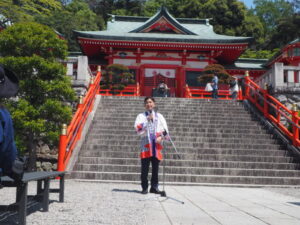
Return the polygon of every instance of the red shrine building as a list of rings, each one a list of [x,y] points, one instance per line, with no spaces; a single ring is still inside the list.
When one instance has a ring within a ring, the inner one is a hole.
[[[121,64],[126,65],[135,76],[135,81],[138,82],[141,88],[141,95],[151,95],[153,89],[162,81],[167,84],[170,89],[170,96],[183,97],[186,85],[190,87],[199,86],[197,79],[203,69],[209,64],[219,64],[223,65],[230,75],[243,76],[248,69],[251,78],[255,79],[265,73],[267,69],[263,66],[268,60],[242,59],[238,59],[241,54],[246,50],[253,39],[252,37],[241,37],[222,35],[216,34],[213,30],[213,26],[209,24],[209,19],[199,19],[177,18],[172,17],[165,7],[161,7],[155,15],[151,17],[112,16],[112,20],[107,23],[107,30],[99,31],[74,31],[81,48],[84,55],[88,56],[90,66],[97,65]]]

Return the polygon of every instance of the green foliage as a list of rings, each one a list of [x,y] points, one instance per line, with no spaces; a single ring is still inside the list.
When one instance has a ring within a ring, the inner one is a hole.
[[[9,55],[17,57],[20,56],[27,56],[38,55],[42,57],[55,59],[56,58],[65,58],[67,54],[67,49],[64,40],[58,38],[51,28],[32,22],[20,22],[22,23],[17,23],[1,32],[0,39],[0,51],[2,56],[9,56]]]
[[[103,73],[103,79],[101,82],[101,88],[104,89],[110,89],[113,94],[117,93],[118,90],[122,90],[129,84],[133,84],[134,82],[133,78],[133,74],[130,73],[128,67],[125,66],[120,64],[112,64],[108,66],[107,66],[106,70]]]
[[[34,20],[34,16],[39,15],[49,15],[51,14],[53,10],[57,10],[61,8],[62,6],[60,2],[56,0],[24,0],[20,1],[14,0],[1,0],[0,3],[0,10],[1,14],[5,17],[1,20],[0,18],[0,27],[6,27],[7,22],[12,23],[29,21],[33,21]]]
[[[11,112],[14,122],[16,133],[17,144],[19,149],[29,152],[30,158],[31,168],[34,168],[34,160],[37,143],[42,142],[48,144],[52,147],[57,146],[60,129],[62,123],[68,123],[71,118],[71,108],[65,103],[75,101],[75,94],[72,88],[70,79],[65,75],[66,69],[57,59],[63,59],[67,53],[67,49],[66,42],[58,38],[54,31],[45,26],[34,23],[19,23],[12,26],[0,33],[0,52],[3,52],[4,57],[0,58],[0,63],[15,72],[20,81],[20,89],[16,99],[7,102],[7,105]],[[7,47],[8,43],[11,51]],[[9,44],[6,40],[9,40]]]
[[[279,20],[278,25],[273,33],[273,34],[270,39],[266,44],[267,49],[272,49],[278,47],[282,47],[286,45],[288,43],[300,37],[300,12],[299,14],[295,14],[291,17],[283,18]]]
[[[218,64],[210,64],[205,67],[203,71],[203,75],[199,76],[198,78],[198,82],[200,83],[204,83],[204,84],[212,81],[213,76],[215,75],[218,77],[220,85],[221,84],[229,84],[230,80],[232,80],[232,79],[231,75],[227,73],[227,72],[222,65]]]
[[[68,42],[70,52],[71,51],[78,51],[79,49],[78,45],[73,35],[73,30],[88,30],[90,31],[95,30],[99,30],[99,28],[104,27],[104,22],[101,16],[98,16],[90,9],[88,4],[83,0],[74,0],[69,4],[68,4],[61,9],[53,11],[50,15],[39,15],[34,18],[38,22],[51,27],[60,33]]]
[[[262,22],[265,28],[265,34],[269,37],[273,32],[279,20],[293,15],[294,11],[293,12],[293,7],[291,3],[285,0],[254,0],[255,7],[254,12],[260,19]]]
[[[242,58],[247,58],[264,59],[268,59],[272,58],[275,54],[279,52],[281,50],[278,48],[276,48],[272,50],[254,50],[248,49],[239,57]]]

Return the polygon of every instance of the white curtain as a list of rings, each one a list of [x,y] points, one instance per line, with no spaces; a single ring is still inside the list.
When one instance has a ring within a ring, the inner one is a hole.
[[[168,78],[175,78],[175,69],[167,69],[151,68],[147,68],[149,69],[145,69],[145,77],[152,77],[160,74],[161,75]]]

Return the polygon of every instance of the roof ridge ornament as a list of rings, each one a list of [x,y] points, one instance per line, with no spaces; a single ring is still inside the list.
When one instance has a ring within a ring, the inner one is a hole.
[[[157,30],[160,31],[164,32],[168,32],[170,31],[178,34],[195,35],[197,35],[196,34],[182,25],[181,25],[179,21],[170,14],[165,6],[162,5],[155,15],[148,19],[144,24],[137,28],[129,32],[130,33],[146,33]]]

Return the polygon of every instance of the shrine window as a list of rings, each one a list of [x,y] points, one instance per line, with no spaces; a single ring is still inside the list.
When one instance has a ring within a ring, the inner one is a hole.
[[[193,87],[202,87],[206,85],[207,84],[205,84],[198,82],[198,77],[202,75],[203,73],[200,71],[186,71],[186,84],[188,84],[188,86]]]

